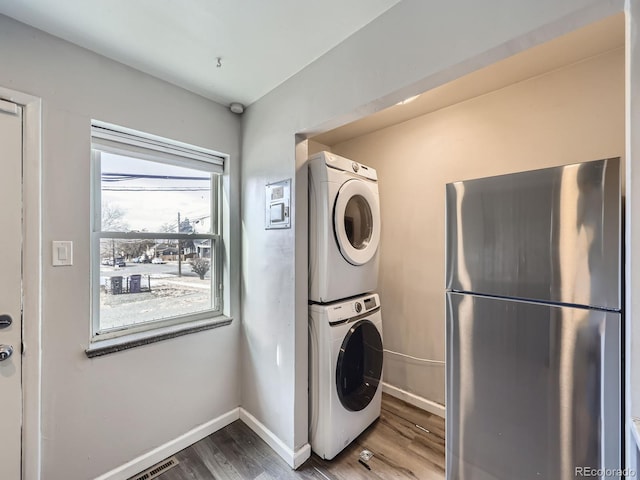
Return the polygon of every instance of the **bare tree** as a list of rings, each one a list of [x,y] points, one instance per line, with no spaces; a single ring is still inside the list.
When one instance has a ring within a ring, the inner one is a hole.
[[[189,219],[185,217],[185,219],[180,222],[179,229],[179,233],[195,233],[195,229],[193,225]],[[193,252],[195,248],[193,240],[190,239],[185,241],[181,242],[182,246],[182,249],[188,249],[189,253]]]
[[[175,233],[176,229],[176,225],[174,222],[173,224],[166,222],[168,223],[164,223],[160,226],[158,231],[164,233]]]
[[[119,207],[111,204],[108,202],[103,202],[101,210],[101,227],[102,231],[115,232],[125,232],[129,230],[129,226],[124,219],[126,211]],[[114,239],[107,240],[103,239],[101,242],[101,257],[110,257],[113,259],[120,254],[121,242]]]
[[[192,271],[198,274],[201,280],[204,280],[205,275],[209,271],[210,267],[210,263],[208,259],[201,258],[197,258],[190,261],[191,265]]]
[[[123,218],[127,212],[119,207],[111,204],[107,202],[103,202],[101,212],[102,210],[101,227],[102,231],[119,232],[129,231],[129,226]]]
[[[145,254],[155,244],[154,240],[142,239],[127,239],[129,240],[122,241],[119,246],[125,257],[132,258],[141,256]]]

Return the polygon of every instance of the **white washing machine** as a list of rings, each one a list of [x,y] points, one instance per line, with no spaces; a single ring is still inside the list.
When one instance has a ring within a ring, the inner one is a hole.
[[[378,251],[380,236],[380,213],[377,176],[375,169],[328,152],[321,152],[309,158],[309,300],[313,302],[326,303],[373,291],[377,288],[378,266]]]
[[[379,417],[381,408],[383,352],[382,335],[382,321],[378,294],[370,294],[326,305],[311,304],[309,308],[309,339],[310,441],[312,450],[323,459],[332,459]]]

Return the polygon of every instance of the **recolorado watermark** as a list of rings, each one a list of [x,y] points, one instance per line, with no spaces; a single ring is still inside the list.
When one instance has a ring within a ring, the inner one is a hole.
[[[637,472],[633,469],[626,468],[624,469],[606,469],[602,468],[598,469],[590,467],[575,467],[574,476],[591,477],[595,477],[599,478],[606,477],[610,477],[631,478],[637,476]]]

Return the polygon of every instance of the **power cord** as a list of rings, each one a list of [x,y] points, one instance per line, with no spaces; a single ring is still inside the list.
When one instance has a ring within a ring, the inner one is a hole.
[[[440,365],[444,365],[445,361],[429,359],[427,359],[416,357],[402,353],[386,349],[383,349],[384,352],[399,356],[426,363],[428,363]]]

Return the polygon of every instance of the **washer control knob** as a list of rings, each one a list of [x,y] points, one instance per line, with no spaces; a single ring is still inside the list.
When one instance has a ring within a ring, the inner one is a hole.
[[[355,302],[355,305],[354,305],[356,313],[360,313],[361,312],[363,308],[361,303],[359,302]]]
[[[359,164],[355,162],[352,162],[352,168],[354,172],[357,172],[359,169]]]

